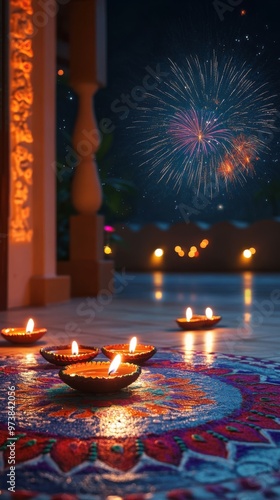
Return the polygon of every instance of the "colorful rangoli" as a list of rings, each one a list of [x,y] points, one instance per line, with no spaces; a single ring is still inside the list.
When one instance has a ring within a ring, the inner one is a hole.
[[[1,489],[6,498],[40,498],[40,493],[45,493],[44,498],[61,499],[101,499],[114,495],[129,500],[156,499],[182,500],[186,498],[203,499],[239,499],[260,498],[280,498],[280,364],[251,358],[227,355],[192,353],[171,349],[161,351],[142,367],[142,374],[134,384],[118,393],[95,396],[76,392],[64,384],[58,376],[58,368],[47,363],[38,355],[14,356],[3,358],[0,366],[1,386],[1,416],[0,439]],[[7,395],[9,386],[15,386],[16,406],[16,432],[14,438],[16,454],[16,496],[9,490],[7,480],[10,437],[7,430]]]

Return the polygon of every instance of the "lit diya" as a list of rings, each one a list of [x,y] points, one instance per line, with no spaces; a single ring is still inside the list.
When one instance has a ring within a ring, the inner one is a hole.
[[[26,328],[6,328],[1,330],[1,335],[7,340],[12,343],[19,344],[30,344],[35,342],[41,338],[48,330],[44,328],[37,329],[39,328],[34,329],[34,321],[31,317],[27,323]]]
[[[154,346],[139,344],[137,342],[137,338],[133,337],[129,344],[118,344],[108,345],[101,348],[102,353],[109,359],[113,359],[116,354],[120,354],[123,362],[142,363],[146,361],[150,358],[156,353],[156,349]]]
[[[92,393],[107,393],[119,391],[133,383],[139,376],[141,372],[141,368],[137,365],[129,363],[121,363],[121,355],[117,355],[111,363],[106,361],[95,361],[84,363],[79,363],[75,365],[65,367],[59,371],[59,376],[63,382],[72,388],[81,392]]]
[[[221,320],[221,316],[214,316],[211,308],[207,307],[205,311],[205,315],[193,315],[192,310],[189,306],[186,311],[186,317],[177,319],[176,321],[179,327],[184,330],[204,329],[208,329],[212,327],[216,324]]]
[[[82,345],[78,346],[77,342],[73,340],[72,345],[48,346],[39,350],[40,354],[49,362],[61,366],[78,363],[91,360],[98,354],[99,350],[95,347],[91,347]]]

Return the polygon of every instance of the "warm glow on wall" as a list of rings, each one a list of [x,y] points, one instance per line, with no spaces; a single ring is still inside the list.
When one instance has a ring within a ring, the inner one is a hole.
[[[33,136],[28,124],[32,114],[33,90],[31,81],[33,52],[31,36],[33,32],[32,17],[33,12],[31,0],[19,0],[15,2],[11,2],[10,19],[10,108],[10,138],[11,160],[11,201],[10,234],[11,240],[15,242],[31,242],[33,232],[30,226],[31,209],[30,204],[30,188],[32,184],[33,168],[33,157],[32,150]]]

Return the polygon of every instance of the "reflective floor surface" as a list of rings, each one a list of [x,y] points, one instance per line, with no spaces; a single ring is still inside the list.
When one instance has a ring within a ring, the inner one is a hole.
[[[112,297],[108,290],[102,290],[98,297],[75,298],[66,303],[50,305],[46,307],[16,309],[0,313],[0,328],[24,326],[30,316],[38,326],[47,328],[48,333],[34,345],[16,346],[1,338],[0,344],[2,354],[21,352],[26,353],[36,353],[41,346],[65,344],[76,339],[80,344],[91,345],[99,347],[112,343],[125,342],[135,335],[141,343],[150,343],[158,348],[169,347],[183,347],[189,357],[195,352],[213,352],[252,356],[280,361],[280,275],[244,273],[240,274],[166,274],[159,272],[151,274],[127,274],[123,271],[115,275],[115,293]],[[186,332],[179,329],[175,318],[184,317],[187,306],[191,306],[194,314],[204,314],[205,308],[210,306],[215,314],[223,316],[221,322],[211,330],[192,331]]]

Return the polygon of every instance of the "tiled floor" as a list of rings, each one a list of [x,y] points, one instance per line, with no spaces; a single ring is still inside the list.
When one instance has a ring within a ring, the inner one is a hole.
[[[76,298],[67,303],[51,305],[45,308],[23,308],[0,313],[0,328],[25,325],[28,317],[33,317],[37,325],[48,329],[48,333],[36,345],[19,347],[7,343],[3,338],[0,342],[1,354],[18,352],[35,353],[41,346],[68,343],[74,339],[82,344],[100,346],[110,343],[127,340],[135,334],[142,343],[150,343],[159,348],[167,346],[183,346],[191,358],[192,351],[220,352],[236,354],[243,354],[280,360],[280,275],[254,274],[249,273],[228,275],[220,274],[163,274],[158,272],[153,274],[116,274],[116,293],[112,298],[105,290],[96,298]],[[176,327],[175,318],[184,316],[185,308],[190,305],[197,314],[204,313],[205,307],[211,306],[215,314],[222,315],[222,320],[216,328],[208,331],[184,332]]]

